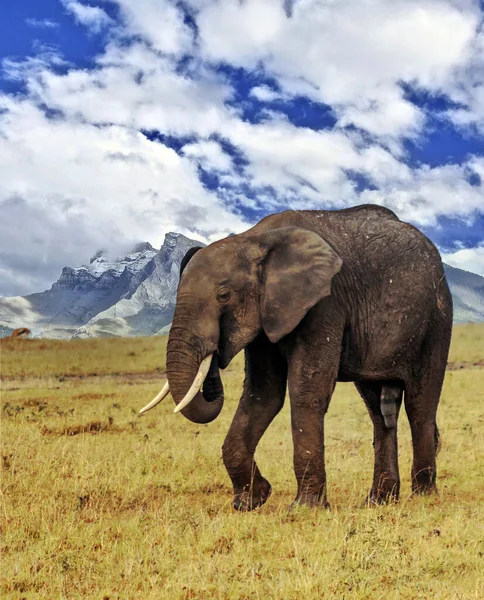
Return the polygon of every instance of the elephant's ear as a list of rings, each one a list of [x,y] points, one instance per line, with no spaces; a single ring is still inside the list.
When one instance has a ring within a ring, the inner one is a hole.
[[[272,343],[276,342],[293,330],[313,306],[324,297],[330,295],[332,277],[341,270],[342,260],[326,241],[313,231],[295,227],[289,227],[272,230],[263,234],[259,239],[263,257],[261,262],[262,276],[261,318],[263,329]]]
[[[180,274],[179,272],[180,277],[180,279],[186,267],[189,262],[198,251],[202,249],[202,247],[200,246],[194,246],[196,247],[191,247],[186,253],[181,262],[180,267]]]

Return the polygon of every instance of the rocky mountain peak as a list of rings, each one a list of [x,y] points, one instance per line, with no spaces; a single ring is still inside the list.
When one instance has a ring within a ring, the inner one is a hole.
[[[178,246],[185,246],[188,244],[195,244],[199,242],[194,241],[180,233],[173,232],[169,232],[165,234],[164,242],[162,247],[167,248],[174,248]],[[201,245],[205,245],[202,243],[198,243]]]
[[[175,244],[180,237],[184,237],[182,234],[174,232],[169,232],[165,234],[164,242],[164,246],[166,244],[170,245],[171,244]]]
[[[105,262],[108,260],[105,258],[106,250],[100,248],[90,260],[90,264],[91,264],[97,261],[98,262]]]
[[[130,253],[140,253],[148,251],[156,251],[156,249],[148,242],[140,242],[134,246]]]
[[[177,274],[182,258],[188,250],[190,248],[197,245],[204,246],[204,244],[188,238],[180,233],[170,232],[165,235],[164,242],[155,260],[159,263],[167,266],[167,273],[172,271]]]

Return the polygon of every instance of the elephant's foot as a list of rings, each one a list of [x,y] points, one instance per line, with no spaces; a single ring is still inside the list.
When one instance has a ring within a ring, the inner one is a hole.
[[[372,490],[367,497],[365,502],[365,506],[368,507],[386,505],[398,502],[399,498],[399,493],[395,490],[396,491],[391,491],[384,494],[380,493],[374,493]]]
[[[267,500],[271,494],[272,489],[270,484],[266,479],[262,478],[259,480],[254,480],[252,484],[248,484],[240,491],[235,491],[233,505],[236,510],[244,512],[253,510],[263,505]]]
[[[398,502],[400,487],[400,482],[390,477],[386,477],[382,476],[378,484],[373,486],[365,502],[365,506],[376,506]]]
[[[434,469],[430,468],[426,468],[416,472],[412,472],[412,494],[426,495],[435,494],[437,493],[436,478],[436,473]]]
[[[330,505],[325,495],[323,497],[319,494],[303,494],[298,496],[291,504],[288,511],[292,511],[300,507],[305,506],[311,508],[321,508],[330,509]]]

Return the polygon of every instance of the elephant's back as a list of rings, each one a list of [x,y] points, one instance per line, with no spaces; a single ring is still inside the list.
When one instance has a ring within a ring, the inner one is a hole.
[[[392,372],[393,367],[397,378],[402,359],[407,362],[409,354],[418,351],[428,326],[437,313],[447,327],[452,319],[452,302],[439,252],[432,242],[414,226],[399,220],[393,212],[382,207],[366,205],[337,211],[288,211],[267,217],[250,231],[255,233],[281,227],[296,226],[316,232],[339,254],[343,261],[342,269],[332,280],[331,297],[324,300],[327,309],[330,302],[346,313],[345,340],[342,361],[361,372],[377,376],[379,371]],[[352,359],[345,357],[345,351],[350,352]]]
[[[373,220],[366,219],[345,222],[343,227],[333,222],[321,227],[321,236],[331,238],[330,242],[343,259],[343,266],[340,279],[335,282],[335,293],[342,298],[348,298],[348,330],[352,333],[351,345],[361,360],[362,371],[375,376],[382,370],[388,372],[395,368],[395,376],[413,353],[417,353],[431,323],[436,317],[444,321],[446,327],[452,320],[452,300],[446,281],[440,254],[432,242],[421,232],[411,225],[394,218]]]
[[[384,207],[369,205],[362,205],[355,207],[333,211],[293,211],[297,225],[315,231],[339,253],[345,263],[355,269],[363,269],[367,274],[371,273],[377,278],[388,270],[395,269],[428,275],[429,270],[435,269],[440,278],[444,273],[440,255],[436,247],[422,232],[412,225],[401,220],[390,210]],[[289,214],[285,217],[288,222],[292,220]]]
[[[328,227],[332,229],[340,229],[345,227],[354,228],[361,227],[364,223],[371,228],[377,227],[379,222],[388,220],[399,221],[398,216],[391,210],[385,207],[377,205],[366,204],[337,210],[288,210],[269,215],[263,219],[253,227],[241,235],[251,235],[272,229],[291,226],[302,227],[319,233],[326,231]]]

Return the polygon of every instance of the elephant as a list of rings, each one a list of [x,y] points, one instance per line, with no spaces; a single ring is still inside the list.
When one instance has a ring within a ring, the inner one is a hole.
[[[219,369],[225,369],[237,353],[245,349],[245,377],[242,396],[222,448],[222,458],[233,485],[235,510],[248,511],[265,504],[272,490],[254,460],[256,445],[285,402],[286,386],[289,393],[297,493],[293,505],[329,506],[326,490],[324,419],[337,381],[353,382],[364,401],[373,424],[374,466],[373,481],[365,502],[370,505],[399,500],[400,482],[398,463],[397,422],[403,397],[411,430],[413,454],[411,477],[413,493],[436,493],[436,455],[439,438],[436,415],[446,367],[452,328],[452,301],[438,250],[429,239],[414,226],[400,220],[392,210],[376,205],[363,205],[337,210],[290,210],[268,216],[247,231],[190,251],[183,261],[174,316],[167,345],[166,371],[168,382],[155,399],[139,412],[151,409],[171,391],[176,410],[194,423],[207,423],[215,419],[222,409],[224,394]]]

